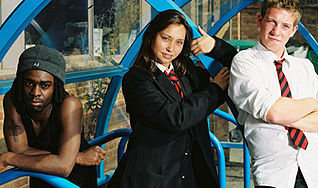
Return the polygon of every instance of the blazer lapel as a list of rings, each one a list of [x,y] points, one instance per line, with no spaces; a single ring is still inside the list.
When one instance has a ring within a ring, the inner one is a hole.
[[[180,95],[173,84],[171,82],[167,76],[158,69],[154,72],[155,79],[160,89],[165,93],[171,97],[176,100],[181,100],[181,96]]]

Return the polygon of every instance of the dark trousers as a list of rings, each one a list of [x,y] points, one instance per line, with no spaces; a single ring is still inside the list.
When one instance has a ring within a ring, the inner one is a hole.
[[[301,171],[299,168],[298,171],[295,184],[294,188],[308,188],[303,176]],[[272,188],[274,187],[268,186],[257,186],[254,188]]]

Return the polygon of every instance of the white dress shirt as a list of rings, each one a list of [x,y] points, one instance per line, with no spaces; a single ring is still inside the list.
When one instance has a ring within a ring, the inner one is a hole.
[[[285,127],[276,124],[268,123],[266,119],[267,112],[277,99],[281,97],[281,93],[276,68],[273,62],[279,58],[259,43],[254,47],[240,52],[234,57],[230,73],[229,95],[238,109],[238,122],[244,126],[244,135],[246,139],[251,157],[253,177],[255,185],[271,186],[279,188],[294,188],[295,180],[299,166],[309,188],[318,188],[318,132],[304,132],[308,140],[308,145],[306,150],[295,148]],[[318,77],[311,62],[307,59],[298,58],[288,55],[286,49],[284,55],[283,71],[288,81],[291,92],[294,99],[300,99],[310,97],[318,100]]]
[[[173,70],[174,70],[174,68],[172,62],[168,68],[161,64],[157,62],[155,62],[155,64],[157,67],[158,68],[160,69],[158,70],[162,70],[160,71],[164,73],[166,71],[169,75],[170,73],[170,71]]]

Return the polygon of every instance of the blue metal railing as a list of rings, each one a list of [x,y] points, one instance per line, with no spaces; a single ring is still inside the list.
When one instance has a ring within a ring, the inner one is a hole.
[[[13,168],[0,173],[0,185],[2,185],[6,183],[21,177],[28,176],[40,179],[55,187],[59,188],[68,187],[77,188],[78,186],[69,181],[64,178],[52,175],[45,174],[36,172],[24,171],[18,170],[20,169]]]
[[[243,149],[244,173],[244,187],[246,188],[250,188],[251,186],[250,181],[251,177],[250,172],[250,156],[245,139],[243,139],[243,144],[239,143],[224,143],[226,142],[221,143],[223,148],[236,148]],[[233,115],[231,115],[225,112],[218,109],[217,109],[212,113],[222,118],[231,122],[237,126],[239,126]],[[220,164],[220,165],[225,167],[225,162],[224,164]],[[224,184],[227,182],[223,182]],[[209,124],[209,119],[208,122]],[[221,181],[221,178],[220,179]]]
[[[220,188],[226,188],[226,180],[225,157],[223,148],[243,148],[244,152],[244,158],[247,158],[249,160],[244,160],[244,183],[245,187],[250,187],[250,173],[249,154],[247,148],[245,144],[233,143],[221,143],[218,139],[214,134],[210,132],[211,145],[216,149],[218,158],[218,172],[219,176]],[[52,175],[47,175],[47,174],[31,172],[27,171],[23,171],[16,168],[13,168],[0,173],[0,185],[4,184],[17,178],[25,176],[30,176],[38,178],[43,180],[52,185],[56,187],[79,187],[74,184],[63,178]],[[89,145],[101,145],[110,141],[117,138],[122,137],[120,143],[119,141],[117,159],[119,163],[124,153],[125,146],[131,133],[131,129],[119,129],[110,132],[102,136],[98,137],[93,140],[89,141]],[[213,113],[218,116],[232,122],[232,123],[236,124],[234,117],[222,111],[217,109]],[[113,173],[105,175],[102,179],[99,179],[98,184],[100,185],[104,184],[109,181],[113,174]],[[209,125],[209,118],[208,123]]]
[[[220,186],[220,188],[225,188],[226,186],[226,176],[225,161],[225,157],[223,147],[221,143],[218,139],[214,134],[210,132],[210,139],[213,147],[216,149],[218,158],[218,171]]]
[[[61,177],[46,174],[42,173],[26,171],[23,171],[17,168],[13,168],[0,173],[0,185],[2,185],[8,182],[21,177],[28,176],[38,178],[46,182],[55,187],[75,187],[79,187],[66,179]],[[88,142],[91,145],[101,145],[110,141],[117,138],[121,138],[121,141],[119,142],[117,154],[117,159],[119,162],[124,153],[125,146],[131,133],[131,129],[117,129],[95,139]],[[99,180],[100,185],[105,183],[109,181],[113,174],[109,174],[104,176],[104,178]]]
[[[108,126],[114,102],[121,86],[121,80],[123,75],[132,64],[140,47],[143,33],[143,30],[129,49],[121,62],[121,66],[115,66],[111,68],[100,68],[78,71],[68,72],[66,76],[67,78],[66,83],[71,83],[107,77],[113,77],[105,96],[101,112],[104,116],[99,117],[97,129],[95,136],[97,138],[103,135],[107,134]],[[35,17],[51,0],[23,0],[0,27],[0,62],[17,38],[25,28]],[[242,0],[241,2],[229,11],[215,23],[213,27],[208,32],[208,34],[213,35],[230,19],[247,6],[258,0]],[[181,7],[191,1],[189,0],[177,0],[173,1],[169,0],[161,0],[159,4],[157,0],[146,0],[151,6],[159,12],[168,9],[176,9],[184,14],[180,8]],[[203,55],[199,55],[199,59],[201,60],[212,76],[221,68],[220,64],[214,61],[214,60]],[[318,46],[317,42],[314,38],[303,25],[299,22],[299,31],[309,43],[309,44],[317,55],[318,53]],[[13,79],[0,80],[0,95],[4,94],[10,89]],[[242,145],[227,143],[222,143],[222,147],[236,148],[237,147],[242,148],[247,151],[247,147],[244,141]],[[187,20],[193,29],[195,38],[199,37],[200,34],[195,24],[186,16]],[[103,172],[103,168],[99,168],[99,178],[104,181],[105,177]],[[249,153],[244,151],[244,161],[249,164]],[[230,101],[227,101],[234,115],[235,108]],[[122,138],[119,148],[127,142],[127,138]],[[221,116],[228,118],[232,123],[232,117],[221,113]],[[245,177],[250,178],[249,169],[245,171]],[[249,181],[245,180],[245,187],[250,187]],[[218,116],[219,111],[213,112]]]
[[[11,13],[1,26],[0,29],[0,62],[1,62],[3,58],[12,45],[16,40],[21,33],[39,13],[51,0],[24,0],[19,3],[19,4]]]
[[[101,145],[110,141],[117,138],[122,137],[118,145],[117,154],[117,162],[119,163],[123,155],[125,150],[125,146],[131,133],[131,129],[119,129],[112,131],[105,134],[101,136],[96,138],[93,140],[89,142],[89,144],[94,145]],[[98,177],[98,186],[102,185],[109,181],[113,174],[113,173],[105,175],[104,170],[104,161],[102,161],[102,163],[98,166],[102,166],[103,171],[102,172],[103,176]]]

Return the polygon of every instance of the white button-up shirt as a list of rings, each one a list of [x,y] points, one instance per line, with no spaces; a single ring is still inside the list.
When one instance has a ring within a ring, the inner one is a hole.
[[[244,126],[244,133],[252,159],[252,170],[255,185],[271,186],[281,188],[294,188],[295,180],[299,166],[309,188],[318,188],[318,132],[304,132],[308,140],[308,145],[306,150],[295,148],[285,127],[267,122],[266,119],[267,112],[277,99],[281,97],[281,93],[276,68],[273,62],[279,58],[259,43],[254,47],[240,52],[234,57],[231,69],[229,89],[229,95],[238,109],[238,122]],[[288,81],[292,93],[293,99],[300,99],[310,97],[318,100],[318,77],[311,62],[307,59],[298,58],[288,55],[285,49],[284,58],[283,71]]]
[[[174,70],[174,68],[172,62],[168,68],[161,64],[157,62],[155,62],[155,64],[159,69],[160,70],[164,73],[166,71],[169,75],[170,73],[170,71],[173,70]]]

